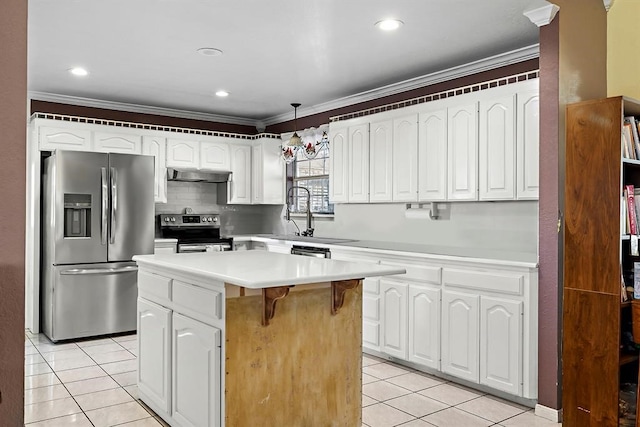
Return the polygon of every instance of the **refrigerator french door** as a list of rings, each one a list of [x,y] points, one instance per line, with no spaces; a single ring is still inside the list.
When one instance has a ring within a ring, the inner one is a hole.
[[[58,150],[44,161],[43,190],[43,206],[42,321],[42,331],[53,341],[133,331],[136,327],[137,267],[131,259],[133,255],[153,253],[154,226],[154,201],[153,197],[154,163],[151,156],[65,151]]]

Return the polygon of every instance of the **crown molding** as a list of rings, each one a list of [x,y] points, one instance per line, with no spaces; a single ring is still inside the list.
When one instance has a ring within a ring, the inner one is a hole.
[[[425,75],[316,105],[298,109],[298,117],[303,117],[337,109],[364,102],[463,77],[521,62],[539,57],[539,43],[530,46]],[[35,100],[106,109],[207,121],[232,124],[252,126],[261,131],[267,126],[291,120],[290,112],[285,113],[262,120],[258,120],[183,110],[108,101],[43,92],[28,91],[28,100]]]
[[[429,74],[360,93],[304,108],[298,108],[298,118],[332,110],[412,90],[446,81],[471,75],[539,57],[539,44],[529,46],[501,54]],[[271,125],[291,120],[291,112],[267,118],[262,121],[265,125]]]
[[[183,110],[126,103],[108,101],[43,92],[28,91],[28,99],[41,101],[61,103],[78,106],[89,107],[113,110],[172,117],[230,124],[256,126],[261,123],[252,119]]]
[[[559,8],[556,4],[549,3],[548,5],[535,9],[523,12],[523,15],[530,19],[532,23],[539,27],[546,25],[553,21],[554,18],[559,10]]]

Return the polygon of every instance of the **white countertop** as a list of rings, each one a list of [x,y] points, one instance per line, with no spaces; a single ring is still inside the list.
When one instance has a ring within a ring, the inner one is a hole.
[[[360,279],[365,277],[404,274],[406,270],[398,267],[349,262],[322,258],[308,257],[262,251],[231,251],[227,252],[189,253],[145,255],[137,255],[132,258],[141,268],[150,267],[159,268],[166,272],[174,272],[196,276],[202,279],[213,279],[254,289],[354,279]]]
[[[259,235],[252,235],[234,236],[235,241],[281,242],[285,244],[293,244],[305,246],[327,247],[333,250],[350,250],[350,249],[400,255],[419,256],[436,259],[457,261],[461,260],[480,263],[498,263],[506,265],[529,268],[538,268],[538,255],[533,253],[483,248],[470,248],[396,242],[355,240],[333,243],[315,242],[302,238],[298,241],[296,236],[284,239],[264,234]],[[330,239],[322,236],[319,240]]]

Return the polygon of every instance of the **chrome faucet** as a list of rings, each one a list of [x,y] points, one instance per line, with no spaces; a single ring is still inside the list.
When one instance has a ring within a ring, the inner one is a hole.
[[[301,186],[293,186],[289,188],[287,193],[286,208],[286,220],[289,221],[291,220],[290,215],[290,202],[292,194],[292,190],[297,189],[301,189],[307,192],[307,211],[306,216],[307,226],[306,230],[300,233],[296,233],[297,235],[308,236],[310,237],[313,236],[314,228],[311,227],[312,223],[312,218],[310,202],[311,195],[309,190],[305,187]]]

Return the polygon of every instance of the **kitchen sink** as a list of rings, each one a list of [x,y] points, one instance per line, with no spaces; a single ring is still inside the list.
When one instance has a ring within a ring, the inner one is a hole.
[[[271,238],[271,239],[292,241],[299,242],[317,243],[332,244],[350,242],[356,241],[352,239],[331,238],[325,237],[296,236],[298,235],[280,235],[264,234],[260,234],[259,237]]]

